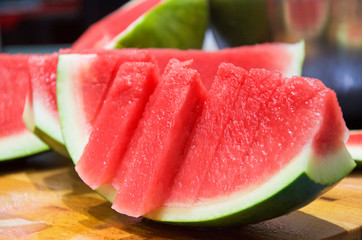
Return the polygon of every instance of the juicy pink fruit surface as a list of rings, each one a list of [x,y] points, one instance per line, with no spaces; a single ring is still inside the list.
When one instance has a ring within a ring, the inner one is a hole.
[[[83,154],[77,164],[76,169],[79,175],[90,187],[94,189],[110,182],[113,177],[120,162],[121,157],[125,151],[130,138],[143,112],[144,108],[158,81],[158,73],[153,63],[139,62],[132,63],[128,62],[121,65],[105,99],[102,107],[96,118],[90,137]]]
[[[118,170],[116,178],[113,180],[113,184],[118,191],[118,194],[112,206],[117,211],[134,216],[140,216],[162,205],[163,201],[167,197],[169,187],[178,168],[180,161],[179,159],[189,135],[192,129],[200,108],[205,98],[206,92],[196,71],[190,68],[191,62],[179,62],[178,60],[172,59],[166,68],[161,80],[145,109],[144,113],[132,138]]]
[[[27,130],[22,118],[26,94],[29,84],[29,80],[28,55],[18,55],[0,54],[0,127],[0,137],[4,137]]]
[[[176,199],[184,203],[192,204],[197,200],[196,197],[207,170],[213,159],[219,142],[223,135],[227,123],[231,121],[231,115],[239,90],[245,79],[246,71],[242,69],[230,70],[221,67],[217,76],[209,92],[201,114],[197,121],[186,146],[186,153],[182,160],[182,166],[179,171],[171,194],[172,199]]]
[[[292,56],[290,52],[286,50],[285,44],[275,43],[271,44],[266,42],[266,44],[262,44],[250,46],[246,46],[224,49],[218,51],[210,52],[199,50],[186,50],[186,51],[174,49],[149,49],[150,52],[155,58],[158,63],[161,72],[162,72],[170,59],[176,57],[181,61],[185,61],[193,58],[193,66],[200,74],[202,80],[206,88],[209,90],[213,82],[219,66],[222,62],[231,63],[239,67],[249,70],[252,68],[264,68],[268,70],[278,70],[284,74],[290,68],[290,64],[292,60]]]
[[[235,192],[255,186],[266,181],[285,166],[301,151],[303,147],[311,141],[313,142],[313,150],[316,155],[326,155],[333,152],[338,146],[342,146],[346,127],[334,92],[326,87],[318,80],[299,77],[284,79],[279,73],[258,69],[253,69],[248,72],[244,72],[230,64],[222,64],[219,70],[218,79],[232,80],[226,74],[231,72],[245,78],[239,91],[238,96],[230,113],[230,119],[218,141],[214,141],[215,146],[209,146],[215,150],[213,159],[194,157],[182,164],[171,191],[172,194],[165,204],[185,203],[185,194],[190,199],[189,204],[205,201],[219,197],[224,197]],[[204,135],[196,135],[192,142],[208,142]],[[335,134],[328,134],[331,125],[337,128]],[[192,145],[191,149],[195,153],[197,145]],[[215,84],[211,87],[211,91],[219,86]],[[205,107],[203,111],[212,111]],[[324,146],[333,146],[328,149]],[[203,112],[201,116],[208,114]],[[204,163],[205,169],[201,167]],[[189,192],[193,192],[192,197]]]
[[[80,49],[84,49],[103,48],[114,38],[121,33],[132,23],[139,17],[155,6],[161,2],[161,0],[138,0],[131,3],[132,4],[127,4],[102,19],[87,29],[73,45],[72,48],[76,50]]]

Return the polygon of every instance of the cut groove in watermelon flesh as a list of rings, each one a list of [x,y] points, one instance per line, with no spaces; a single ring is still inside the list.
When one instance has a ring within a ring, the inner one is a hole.
[[[175,59],[171,59],[162,76],[162,79],[152,95],[135,132],[131,139],[126,152],[117,171],[117,175],[113,180],[112,184],[118,190],[118,194],[112,206],[116,210],[122,213],[133,216],[139,216],[144,214],[161,206],[168,194],[168,190],[180,163],[179,159],[206,96],[206,92],[196,71],[190,68],[191,61],[181,63]]]
[[[93,125],[89,140],[80,159],[76,165],[76,170],[85,183],[92,188],[95,189],[105,184],[109,184],[113,178],[131,136],[137,125],[137,123],[143,112],[144,108],[158,81],[158,73],[153,63],[139,62],[132,63],[128,62],[121,65],[114,80],[112,82],[109,92],[105,98],[103,105]],[[104,128],[105,124],[108,127]]]
[[[57,101],[59,113],[60,124],[66,147],[72,159],[75,163],[79,160],[87,143],[94,124],[95,118],[102,107],[103,100],[107,94],[110,84],[115,76],[116,72],[121,64],[127,62],[148,62],[152,61],[152,57],[146,52],[141,50],[125,49],[118,51],[102,51],[91,54],[61,54],[59,57],[57,75]],[[67,94],[64,94],[66,88]]]
[[[29,55],[24,55],[18,54],[14,55],[6,54],[0,54],[0,106],[0,161],[26,156],[48,150],[49,147],[29,131],[25,125],[22,118],[22,114],[25,104],[26,94],[29,84],[29,74],[28,61]]]

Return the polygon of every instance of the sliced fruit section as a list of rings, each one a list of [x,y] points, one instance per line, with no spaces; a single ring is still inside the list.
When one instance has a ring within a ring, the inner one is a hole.
[[[346,144],[348,150],[352,156],[352,158],[356,160],[357,164],[362,165],[362,130],[350,130],[350,133],[349,138]]]
[[[29,80],[28,55],[18,55],[0,54],[0,127],[0,161],[21,157],[45,151],[49,149],[49,147],[29,131],[24,124],[22,117],[22,113],[24,109],[26,94],[29,84]]]
[[[229,121],[217,146],[215,156],[201,180],[201,186],[195,197],[198,200],[191,205],[172,197],[160,208],[145,215],[151,219],[173,223],[203,226],[216,226],[234,224],[246,224],[264,220],[281,215],[305,205],[326,191],[345,176],[354,168],[355,164],[345,147],[344,143],[347,130],[334,92],[326,87],[318,80],[298,77],[283,80],[279,73],[255,69],[248,72],[245,81],[241,88]],[[237,71],[233,65],[225,64],[221,68]],[[182,179],[177,179],[174,185],[183,184]],[[184,189],[191,188],[194,186],[185,186]],[[187,178],[197,177],[196,174]],[[219,76],[225,71],[219,71]],[[331,134],[331,127],[335,132]],[[180,172],[184,171],[181,166]]]
[[[67,149],[72,159],[75,163],[79,160],[88,141],[90,133],[92,130],[95,119],[102,106],[105,97],[108,91],[110,84],[114,78],[120,65],[125,62],[148,62],[152,59],[147,53],[141,50],[130,50],[124,50],[100,52],[93,54],[61,54],[59,57],[57,72],[57,100],[61,129]]]
[[[215,77],[219,65],[224,62],[234,64],[234,65],[248,70],[252,68],[264,68],[268,70],[276,70],[281,72],[284,76],[289,77],[302,74],[301,73],[305,52],[304,42],[302,41],[294,44],[282,43],[270,43],[224,49],[210,52],[199,50],[191,50],[183,51],[175,49],[149,49],[152,55],[154,55],[162,72],[168,62],[171,58],[176,57],[181,61],[185,61],[189,59],[193,59],[193,66],[200,74],[203,82],[208,90],[209,89]]]
[[[102,107],[94,123],[88,142],[80,159],[76,165],[76,170],[84,182],[93,189],[95,189],[105,184],[109,184],[113,178],[130,138],[132,135],[142,114],[149,97],[152,93],[158,82],[158,71],[153,63],[132,63],[128,62],[121,65],[106,97]]]
[[[190,136],[188,143],[185,149],[186,153],[182,160],[181,167],[174,182],[171,194],[171,201],[175,201],[190,205],[196,202],[199,189],[206,172],[214,157],[218,144],[224,133],[224,130],[228,122],[232,120],[231,117],[235,102],[238,96],[240,87],[243,85],[245,79],[246,71],[242,69],[230,69],[220,68],[219,73],[214,82],[208,94],[208,96],[201,113]]]
[[[133,216],[140,216],[162,205],[168,194],[168,190],[177,171],[180,161],[180,156],[194,124],[206,96],[206,92],[200,80],[198,73],[190,67],[191,62],[180,62],[175,59],[171,59],[169,64],[166,69],[158,86],[149,101],[137,128],[129,144],[123,159],[117,171],[117,175],[113,182],[113,186],[118,190],[118,194],[112,206],[116,210],[122,213]]]
[[[130,2],[91,26],[73,45],[72,49],[101,48],[142,48],[155,47],[159,48],[163,47],[187,49],[188,48],[201,48],[204,36],[208,23],[208,15],[207,0],[135,0]]]
[[[30,57],[29,60],[30,85],[28,91],[27,101],[26,105],[32,108],[24,112],[23,117],[25,123],[28,129],[44,141],[53,149],[65,156],[68,156],[67,150],[65,149],[59,123],[59,119],[56,101],[56,72],[58,60],[58,54],[53,54],[35,55]]]

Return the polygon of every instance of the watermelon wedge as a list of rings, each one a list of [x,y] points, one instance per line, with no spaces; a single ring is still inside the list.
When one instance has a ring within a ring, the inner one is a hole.
[[[356,161],[358,165],[362,165],[362,130],[350,130],[350,133],[349,138],[346,144],[348,150],[352,156],[352,158]]]
[[[29,84],[29,74],[28,61],[29,55],[18,55],[0,54],[0,127],[0,161],[27,156],[45,151],[49,149],[49,147],[29,131],[24,124],[22,117],[25,102],[26,94]]]
[[[145,140],[160,129],[160,122],[164,121],[161,113],[168,112],[169,107],[146,108],[129,142],[115,140],[127,145],[127,150],[123,157],[119,156],[116,176],[112,181],[97,188],[98,192],[112,202],[115,209],[134,216],[143,215],[154,220],[177,224],[204,226],[218,226],[234,224],[246,224],[264,220],[284,214],[307,204],[329,189],[351,171],[356,166],[345,146],[347,131],[335,93],[323,85],[319,80],[300,77],[284,78],[281,73],[260,69],[246,70],[220,61],[215,80],[212,83],[204,104],[185,143],[182,136],[173,131],[174,138],[168,136],[178,147],[170,149],[163,137],[150,141]],[[101,69],[108,64],[109,58],[123,52],[123,50],[94,54],[69,54],[59,56],[57,81],[58,105],[61,125],[67,148],[76,164],[83,154],[97,121],[97,116],[106,106],[107,92],[116,74],[103,76]],[[188,74],[179,68],[175,77],[181,79]],[[156,144],[150,142],[156,142],[165,147],[156,152],[155,148]],[[173,94],[171,88],[163,90],[165,96]],[[107,127],[108,123],[98,125],[98,132]],[[103,146],[113,146],[114,142],[101,142]],[[164,129],[168,129],[172,122],[164,124]],[[113,71],[117,71],[120,65],[114,64]],[[139,56],[140,50],[134,50],[133,54]],[[175,156],[171,158],[164,157],[165,154]],[[175,107],[182,106],[175,100]],[[149,104],[155,101],[151,95]],[[145,121],[156,118],[160,121]],[[146,57],[144,62],[152,61]],[[152,51],[143,51],[147,55]],[[156,189],[168,189],[163,192]],[[123,204],[128,199],[129,205]],[[96,92],[100,97],[94,98]],[[207,141],[207,149],[203,145]],[[193,71],[199,71],[196,66]]]
[[[201,48],[205,32],[208,25],[208,7],[207,0],[133,0],[89,27],[72,46],[73,49],[108,48],[106,49],[119,48],[144,48],[155,47],[160,48],[164,47],[185,49],[192,48]]]
[[[23,114],[23,120],[28,129],[48,144],[51,148],[65,156],[69,156],[64,145],[64,142],[59,125],[59,119],[56,101],[56,74],[58,59],[58,53],[53,54],[35,55],[29,57],[28,64],[29,62],[30,84],[27,94],[26,103],[28,107],[27,109]]]

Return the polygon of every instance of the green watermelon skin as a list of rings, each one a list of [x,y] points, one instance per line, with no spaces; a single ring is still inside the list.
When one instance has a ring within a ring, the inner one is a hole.
[[[133,0],[118,9],[94,24],[84,33],[80,37],[72,46],[72,50],[90,49],[139,48],[176,48],[180,49],[201,48],[203,43],[204,35],[208,25],[208,4],[207,0]]]
[[[29,131],[27,129],[22,118],[22,113],[25,106],[26,93],[29,86],[29,72],[28,63],[29,55],[24,55],[18,54],[14,55],[6,54],[0,54],[0,92],[0,142],[0,161],[23,157],[49,150],[49,147]]]

